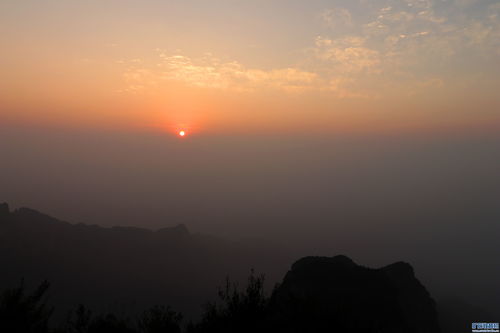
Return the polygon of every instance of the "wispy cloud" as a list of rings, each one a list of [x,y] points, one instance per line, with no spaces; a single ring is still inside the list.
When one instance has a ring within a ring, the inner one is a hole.
[[[310,45],[304,45],[304,56],[294,65],[266,69],[248,66],[237,60],[223,60],[211,54],[196,58],[177,52],[159,51],[157,62],[148,64],[137,60],[131,60],[123,64],[126,68],[124,76],[128,86],[124,91],[139,92],[174,82],[193,87],[244,92],[252,92],[262,90],[272,90],[290,93],[301,93],[309,91],[329,92],[340,98],[355,98],[381,95],[386,88],[406,89],[405,95],[426,89],[433,90],[443,87],[446,79],[444,68],[460,63],[459,57],[494,57],[500,55],[500,4],[488,4],[473,15],[468,15],[463,8],[479,3],[471,0],[441,1],[425,0],[388,0],[369,5],[373,12],[362,15],[355,15],[347,8],[331,8],[323,11],[319,17],[328,28],[318,37],[311,37]],[[446,12],[454,12],[454,16],[447,16]]]
[[[379,52],[375,50],[365,47],[365,39],[361,37],[353,36],[339,39],[331,39],[320,37],[316,37],[316,47],[314,51],[319,59],[329,62],[331,70],[338,74],[356,74],[361,72],[370,73],[375,73],[380,72],[379,66],[381,62]]]
[[[124,75],[126,81],[137,91],[137,88],[144,87],[158,86],[166,82],[176,82],[194,87],[240,91],[253,91],[259,89],[274,89],[289,92],[296,92],[311,89],[317,79],[318,74],[292,67],[268,70],[248,68],[236,61],[225,62],[209,54],[199,59],[193,59],[187,56],[179,54],[170,55],[161,52],[159,62],[151,69],[132,66],[127,69]]]
[[[320,17],[326,26],[332,28],[336,28],[344,26],[352,26],[352,18],[351,14],[349,10],[344,8],[331,8],[333,9],[328,9],[324,11],[320,14]]]

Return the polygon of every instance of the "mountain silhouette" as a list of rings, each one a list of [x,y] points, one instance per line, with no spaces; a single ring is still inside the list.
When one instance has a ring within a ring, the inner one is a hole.
[[[0,204],[0,265],[3,269],[0,278],[0,286],[7,287],[17,286],[21,278],[25,278],[27,286],[32,286],[44,280],[51,281],[51,299],[58,310],[68,309],[80,302],[97,309],[106,309],[110,306],[119,310],[137,312],[154,304],[170,304],[185,313],[195,316],[201,312],[200,304],[214,297],[214,291],[227,275],[235,279],[244,280],[250,268],[281,275],[285,271],[287,259],[279,259],[279,254],[262,249],[247,247],[239,243],[225,240],[209,235],[191,233],[185,225],[163,228],[156,231],[133,227],[116,227],[106,228],[95,225],[71,224],[27,208],[21,208],[10,212],[7,204]],[[277,269],[277,262],[284,263],[281,271]]]
[[[372,269],[357,265],[346,256],[336,256],[334,257],[306,257],[295,262],[274,295],[274,313],[280,325],[288,325],[288,330],[295,332],[318,332],[322,331],[339,332],[349,331],[360,332],[384,332],[433,333],[440,332],[435,304],[424,286],[416,279],[412,268],[409,264],[400,262],[378,269]],[[291,318],[286,321],[280,318]]]
[[[291,258],[259,245],[251,247],[207,235],[193,233],[183,224],[154,231],[135,227],[116,227],[106,228],[95,225],[73,224],[59,220],[29,208],[22,208],[12,211],[6,203],[0,205],[0,286],[2,290],[18,287],[22,278],[24,285],[32,288],[41,281],[49,281],[51,286],[49,294],[50,304],[55,306],[54,316],[59,320],[78,304],[85,304],[98,313],[113,312],[135,316],[150,308],[148,320],[167,317],[171,318],[164,324],[179,323],[179,317],[173,312],[150,307],[157,304],[170,306],[187,318],[201,318],[199,323],[190,326],[188,332],[250,332],[254,331],[291,332],[343,331],[390,333],[440,333],[435,301],[415,276],[413,269],[408,263],[399,262],[377,269],[360,266],[346,256],[324,257],[305,257],[297,261],[287,270]],[[459,331],[477,318],[492,318],[481,310],[458,302],[438,303],[443,332],[450,333]],[[227,275],[234,281],[244,281],[251,268],[266,273],[266,281],[280,281],[269,297],[264,295],[263,277],[251,277],[248,288],[241,291],[230,288],[220,293],[222,300],[214,302],[216,289]],[[126,324],[113,316],[95,318],[103,325]],[[204,309],[199,306],[207,302],[209,306]],[[20,313],[20,318],[34,316]]]

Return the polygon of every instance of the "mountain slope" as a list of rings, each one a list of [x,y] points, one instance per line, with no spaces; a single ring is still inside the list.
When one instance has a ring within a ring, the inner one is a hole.
[[[226,275],[236,280],[244,280],[251,268],[266,272],[278,272],[276,262],[287,262],[269,254],[247,248],[241,244],[227,241],[206,235],[193,234],[183,225],[152,231],[147,229],[126,227],[105,228],[93,225],[73,224],[64,222],[30,209],[22,208],[9,213],[8,205],[4,204],[0,206],[0,267],[4,268],[0,277],[0,286],[14,286],[24,277],[28,283],[35,284],[46,278],[52,285],[52,300],[59,309],[67,309],[81,302],[102,310],[109,306],[133,312],[154,304],[169,304],[186,313],[196,315],[200,310],[200,305],[216,295],[216,287],[222,284]]]
[[[306,257],[295,262],[274,295],[275,313],[278,322],[287,324],[290,331],[307,332],[334,331],[377,332],[436,333],[440,332],[435,304],[424,286],[415,278],[412,267],[408,264],[400,262],[378,269],[372,269],[357,265],[350,258],[343,256],[333,257]],[[281,318],[293,318],[285,321]]]

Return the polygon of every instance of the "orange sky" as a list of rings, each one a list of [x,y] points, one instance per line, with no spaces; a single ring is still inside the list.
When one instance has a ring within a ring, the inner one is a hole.
[[[499,124],[500,100],[497,93],[499,73],[500,39],[499,7],[496,1],[433,1],[429,0],[377,1],[366,6],[361,3],[317,1],[310,4],[256,1],[257,5],[220,1],[211,6],[196,1],[192,3],[143,1],[69,3],[52,0],[43,5],[34,1],[1,3],[1,29],[8,32],[0,37],[4,50],[1,55],[0,121],[67,127],[142,128],[176,133],[182,128],[191,133],[212,133],[340,131],[344,132],[415,131],[494,128]],[[268,13],[280,13],[279,18]]]

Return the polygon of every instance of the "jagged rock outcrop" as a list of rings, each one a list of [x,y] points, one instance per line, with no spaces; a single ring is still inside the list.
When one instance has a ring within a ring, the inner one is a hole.
[[[344,255],[334,257],[307,257],[299,260],[294,264],[273,296],[274,317],[276,322],[287,323],[284,332],[317,332],[322,331],[339,332],[430,333],[440,332],[434,302],[425,288],[415,277],[412,267],[405,263],[397,263],[378,269],[372,269],[360,266]],[[292,320],[285,321],[284,317]]]

